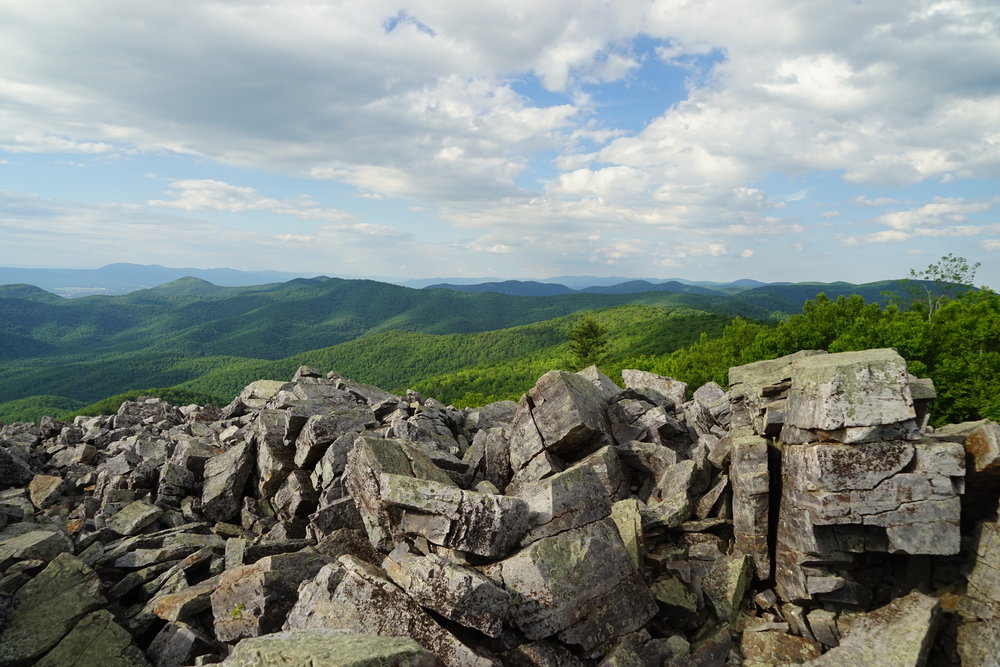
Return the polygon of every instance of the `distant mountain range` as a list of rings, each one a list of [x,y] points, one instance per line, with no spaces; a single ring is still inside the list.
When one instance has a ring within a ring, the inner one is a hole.
[[[0,267],[0,285],[26,284],[35,286],[57,295],[71,298],[98,294],[109,295],[122,295],[136,290],[153,288],[186,277],[198,278],[218,286],[249,286],[287,282],[292,279],[318,277],[314,272],[244,271],[228,268],[197,269],[123,263],[116,263],[94,269],[30,268]],[[732,294],[773,283],[744,279],[725,283],[674,278],[670,279],[584,276],[558,276],[537,281],[509,280],[498,278],[440,278],[418,279],[384,277],[338,276],[349,279],[368,279],[414,288],[445,289],[477,293],[490,292],[518,296],[547,296],[579,292],[588,293],[623,294],[653,291],[706,294]],[[694,288],[707,288],[704,292]]]

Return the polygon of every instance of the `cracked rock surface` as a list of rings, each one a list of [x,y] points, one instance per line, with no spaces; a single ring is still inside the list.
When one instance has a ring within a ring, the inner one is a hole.
[[[731,369],[729,388],[712,383],[698,388],[645,371],[624,370],[622,388],[598,369],[547,372],[521,399],[461,411],[410,391],[404,397],[304,366],[289,380],[252,382],[229,406],[173,406],[155,398],[126,403],[113,415],[0,426],[0,664],[9,665],[419,665],[988,665],[1000,655],[1000,426],[987,421],[928,429],[934,385],[908,374],[905,361],[892,349],[830,354],[811,350]]]

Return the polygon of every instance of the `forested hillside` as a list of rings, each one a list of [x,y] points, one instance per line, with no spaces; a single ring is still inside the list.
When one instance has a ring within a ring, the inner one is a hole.
[[[0,421],[31,420],[44,415],[111,411],[115,403],[146,392],[180,402],[225,403],[255,379],[288,377],[302,363],[400,392],[409,387],[460,406],[519,396],[544,372],[553,368],[576,369],[582,362],[572,354],[567,332],[588,315],[606,332],[597,362],[616,380],[625,366],[672,375],[695,385],[712,379],[726,385],[725,370],[731,366],[807,348],[835,351],[884,346],[897,348],[911,362],[914,373],[931,376],[939,386],[939,415],[953,420],[997,413],[1000,326],[995,294],[976,291],[929,306],[887,307],[873,301],[902,301],[899,282],[852,285],[848,283],[769,285],[729,296],[659,292],[632,294],[574,294],[528,297],[431,289],[415,290],[382,283],[322,278],[251,287],[219,287],[191,277],[124,296],[62,299],[31,286],[0,286]],[[918,291],[933,283],[912,282],[907,289]]]

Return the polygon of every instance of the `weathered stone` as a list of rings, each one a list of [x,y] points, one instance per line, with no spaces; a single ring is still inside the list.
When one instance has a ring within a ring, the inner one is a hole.
[[[642,528],[642,519],[640,511],[640,505],[638,501],[630,498],[616,502],[612,507],[610,515],[615,524],[624,545],[636,567],[640,568],[644,565],[645,555],[645,538]]]
[[[475,653],[439,624],[378,568],[346,554],[339,559],[339,569],[329,565],[317,575],[317,584],[303,586],[299,601],[289,615],[289,622],[302,629],[325,628],[385,636],[408,636],[438,656],[444,664],[451,666],[475,665],[484,667],[493,663]]]
[[[741,652],[744,658],[743,667],[774,667],[793,664],[800,664],[820,656],[821,648],[819,644],[806,638],[775,631],[765,631],[761,632],[744,632],[741,637]]]
[[[690,591],[683,582],[674,577],[666,577],[658,580],[650,586],[650,590],[657,602],[669,608],[682,611],[694,615],[698,609],[698,596]]]
[[[783,488],[777,536],[776,573],[779,594],[787,601],[805,601],[817,595],[846,602],[861,602],[852,598],[858,590],[846,570],[821,574],[814,569],[825,561],[843,564],[848,553],[879,552],[944,555],[957,553],[960,547],[959,518],[962,462],[960,444],[927,440],[919,442],[878,442],[855,445],[824,443],[785,447],[782,454]],[[802,563],[813,562],[812,570],[802,568]]]
[[[96,573],[71,554],[63,553],[55,557],[43,571],[17,592],[20,603],[6,625],[0,629],[0,663],[11,665],[29,664],[45,654],[68,634],[82,617],[106,602],[100,592],[101,585]]]
[[[5,490],[9,488],[22,486],[30,482],[33,478],[33,474],[30,468],[24,461],[8,452],[5,447],[0,447],[0,490]]]
[[[516,494],[527,503],[529,530],[521,541],[522,545],[607,517],[611,513],[612,499],[596,468],[587,464],[581,464],[542,480],[522,486]]]
[[[319,498],[317,491],[313,488],[308,471],[300,470],[294,470],[288,476],[275,494],[272,505],[278,516],[289,520],[304,519],[317,508]]]
[[[560,455],[565,455],[585,445],[598,434],[607,432],[610,427],[605,415],[606,397],[591,382],[577,374],[561,371],[550,371],[541,377],[528,394],[531,400],[533,419],[546,449]]]
[[[892,349],[883,349],[812,356],[798,359],[792,365],[792,382],[785,411],[785,423],[798,429],[831,432],[852,427],[877,427],[915,420],[916,415],[909,389],[905,361]]]
[[[63,492],[65,487],[65,482],[61,477],[48,475],[35,475],[29,484],[28,489],[31,502],[37,509],[44,509],[56,503]]]
[[[381,439],[370,435],[361,435],[356,440],[354,446],[348,454],[344,475],[344,485],[350,494],[360,514],[372,545],[384,552],[388,552],[394,543],[393,537],[398,530],[399,512],[391,512],[381,495],[381,474],[424,478],[442,485],[458,488],[448,475],[423,454],[402,440]]]
[[[769,530],[770,475],[768,465],[768,444],[763,438],[748,435],[733,437],[730,474],[733,490],[733,526],[736,550],[751,557],[756,574],[759,579],[765,580],[771,578],[771,566],[768,540]]]
[[[681,406],[686,400],[688,387],[686,383],[667,377],[662,376],[649,372],[631,369],[624,369],[622,373],[623,382],[627,388],[639,390],[651,390],[674,406]]]
[[[562,641],[579,646],[588,653],[617,637],[639,629],[656,613],[656,605],[612,523],[605,519],[537,541],[497,566],[504,586],[512,595],[512,618],[528,639],[539,639],[557,634]]]
[[[202,499],[202,512],[209,521],[227,521],[233,517],[240,508],[243,490],[253,467],[254,459],[254,449],[251,443],[243,442],[221,454],[211,458],[205,463]]]
[[[620,393],[621,389],[613,380],[606,375],[594,364],[577,372],[578,375],[586,379],[592,383],[606,402],[611,400]]]
[[[714,608],[719,619],[725,623],[734,620],[750,581],[749,563],[748,558],[745,554],[735,554],[716,560],[709,569],[702,582],[703,589],[707,598]]]
[[[20,524],[15,524],[0,534],[0,571],[6,570],[13,562],[20,561],[38,559],[45,561],[51,561],[60,553],[73,551],[73,543],[62,531],[43,529],[30,529],[26,531],[22,529]]]
[[[244,640],[237,645],[233,652],[222,664],[228,667],[261,667],[269,665],[336,665],[340,667],[434,667],[440,664],[435,656],[410,638],[402,637],[350,634],[328,629],[295,629]]]
[[[545,449],[545,445],[539,432],[532,413],[532,402],[530,396],[526,394],[521,397],[510,427],[508,441],[509,452],[508,461],[511,470],[515,473],[524,467]]]
[[[846,665],[891,665],[895,667],[922,667],[926,662],[940,616],[940,605],[937,599],[915,591],[873,612],[863,615],[855,621],[838,647],[832,649],[825,654],[804,664],[813,667],[842,667]]]
[[[503,557],[523,537],[528,527],[529,508],[525,500],[507,496],[482,494],[428,480],[383,473],[381,477],[380,497],[387,505],[397,509],[398,518],[395,522],[397,532],[422,535],[434,544],[491,558]]]
[[[229,641],[243,637],[253,637],[279,630],[297,598],[296,590],[300,583],[314,576],[331,558],[320,554],[300,552],[265,557],[252,564],[226,571],[221,575],[218,587],[211,595],[211,604],[214,620],[215,636],[222,641]]]
[[[250,410],[259,410],[264,408],[265,404],[288,383],[270,380],[258,380],[245,387],[238,397]]]
[[[167,621],[183,621],[211,607],[211,596],[219,585],[218,577],[214,577],[209,580],[193,586],[188,586],[177,592],[159,596],[153,602],[153,614]]]
[[[510,595],[477,571],[451,563],[433,554],[419,556],[395,550],[383,563],[383,567],[390,578],[419,604],[463,626],[473,628],[491,637],[499,637],[503,621],[508,617],[510,606]]]
[[[294,464],[300,468],[311,468],[323,455],[329,445],[346,433],[359,433],[376,426],[377,421],[370,407],[354,405],[356,406],[339,408],[327,414],[319,414],[310,416],[295,441],[295,449]]]
[[[704,470],[691,460],[686,460],[673,465],[664,470],[657,480],[654,499],[641,511],[645,530],[656,527],[674,528],[689,518],[693,509],[692,496],[703,491],[707,477]]]
[[[163,513],[162,509],[142,500],[138,500],[131,503],[120,510],[106,522],[106,527],[118,534],[124,536],[136,535],[158,519]]]
[[[1000,618],[1000,525],[996,522],[985,522],[978,524],[972,537],[971,569],[968,575],[966,594],[959,604],[959,611],[969,620],[975,619],[987,621]]]
[[[142,667],[150,664],[135,645],[131,635],[114,621],[112,614],[105,610],[101,609],[84,616],[66,636],[40,660],[35,663],[35,667],[89,667],[93,665],[112,667]]]
[[[196,657],[213,653],[215,649],[215,642],[198,628],[182,622],[171,622],[166,624],[153,640],[146,654],[156,667],[184,667],[194,664]]]

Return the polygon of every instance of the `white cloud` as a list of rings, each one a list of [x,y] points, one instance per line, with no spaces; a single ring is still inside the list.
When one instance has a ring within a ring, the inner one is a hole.
[[[149,204],[155,206],[170,207],[190,212],[203,211],[220,211],[232,213],[238,213],[250,211],[264,211],[311,220],[344,220],[353,216],[340,210],[319,207],[310,197],[304,195],[297,198],[280,200],[262,196],[253,188],[233,185],[213,179],[181,179],[172,181],[168,194],[174,199],[166,200],[150,200]]]
[[[982,245],[985,249],[991,251],[996,250],[1000,250],[1000,239],[991,239],[987,240],[983,240]]]

